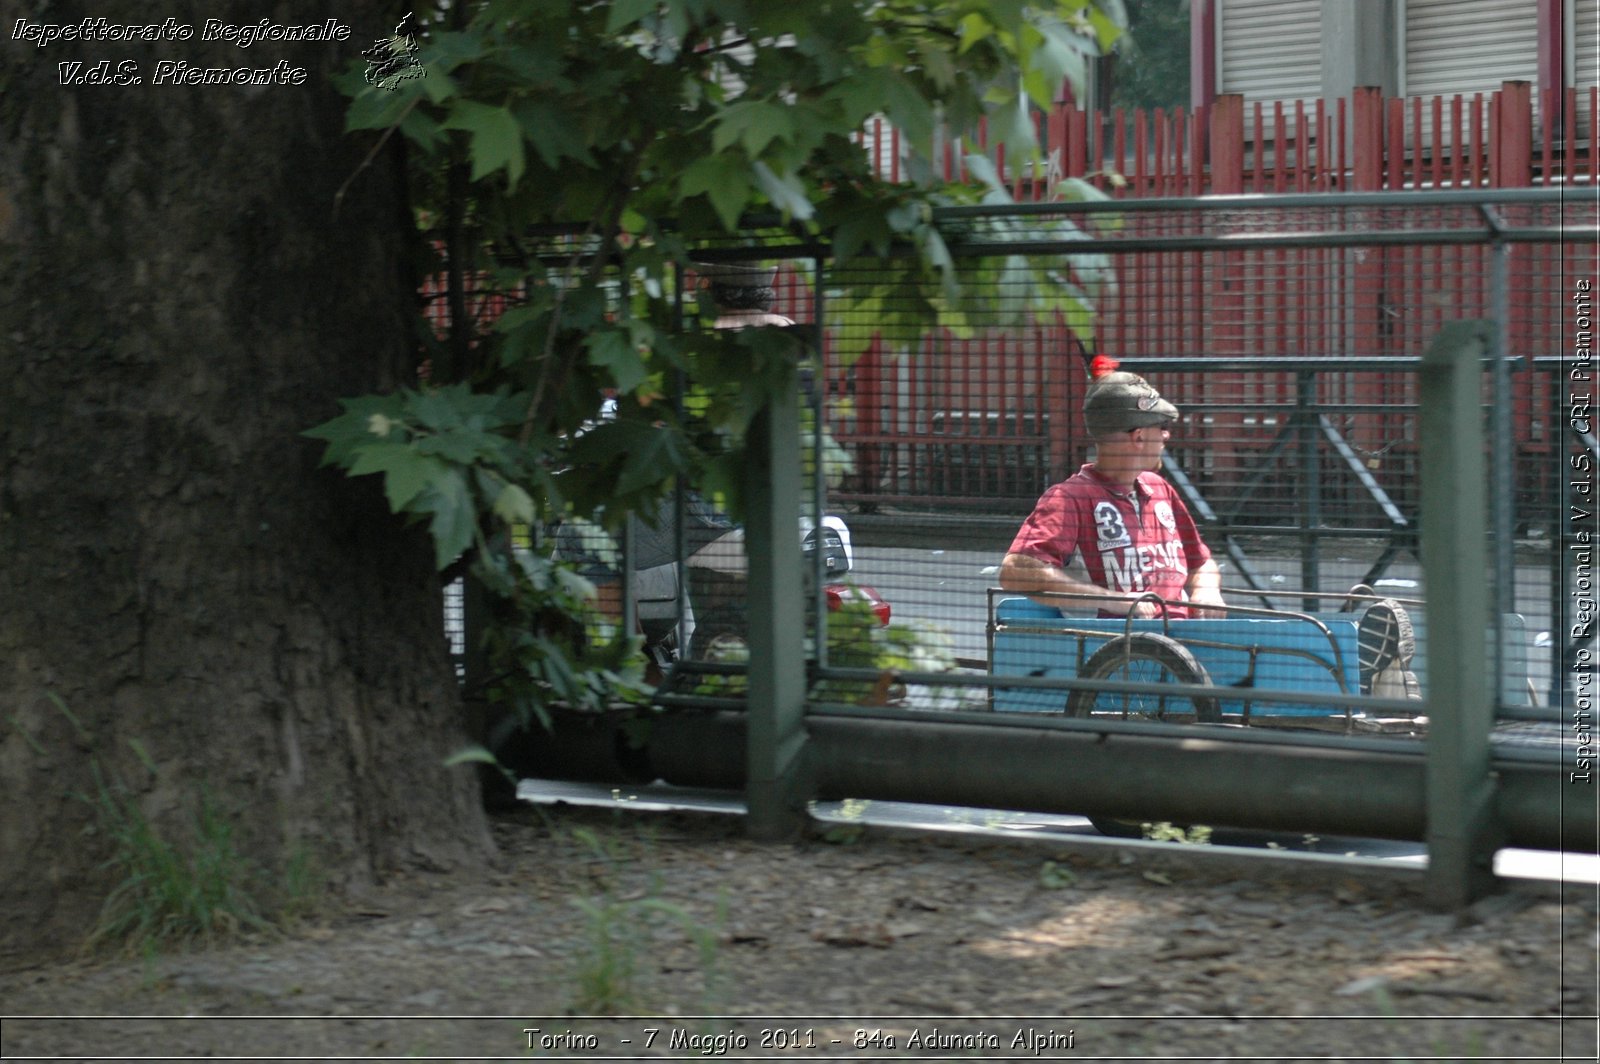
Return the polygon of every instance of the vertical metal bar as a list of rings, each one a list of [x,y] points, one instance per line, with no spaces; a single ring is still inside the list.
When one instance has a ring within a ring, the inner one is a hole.
[[[676,572],[674,602],[674,613],[676,621],[676,652],[679,659],[688,659],[692,654],[692,631],[687,623],[690,611],[689,588],[690,570],[688,564],[687,535],[687,488],[682,478],[675,478],[673,487],[674,533],[674,556],[676,560]]]
[[[687,660],[693,656],[693,634],[688,622],[692,607],[690,596],[691,571],[688,562],[687,517],[687,495],[692,486],[677,476],[674,483],[674,502],[676,523],[674,548],[678,566],[675,609],[678,642],[677,655],[679,660]],[[673,270],[675,297],[673,303],[673,328],[681,334],[684,328],[685,270],[681,265],[674,265]],[[687,387],[687,371],[680,366],[675,373],[672,399],[674,414],[682,421]]]
[[[622,583],[620,594],[622,609],[620,622],[622,631],[629,634],[639,631],[635,576],[636,572],[636,538],[633,533],[636,518],[631,515],[623,523],[620,530],[621,572],[619,576]]]
[[[770,840],[796,835],[804,821],[802,774],[804,745],[803,712],[805,696],[804,626],[795,623],[792,612],[803,599],[798,510],[802,496],[797,376],[792,365],[766,407],[752,419],[748,434],[745,490],[749,612],[749,687],[747,699],[747,782],[748,828],[753,837]]]
[[[1516,498],[1512,453],[1514,445],[1512,419],[1513,395],[1508,362],[1510,331],[1510,245],[1498,239],[1491,244],[1491,311],[1493,323],[1490,348],[1491,394],[1496,400],[1489,404],[1491,463],[1489,485],[1492,493],[1493,593],[1490,623],[1494,633],[1493,676],[1496,703],[1504,689],[1504,653],[1500,619],[1506,613],[1516,611],[1513,516]]]
[[[826,603],[824,553],[822,546],[821,521],[826,508],[827,474],[823,441],[827,426],[829,385],[821,357],[826,342],[823,265],[821,258],[812,260],[813,326],[816,333],[814,349],[818,354],[812,381],[813,393],[807,398],[813,426],[810,442],[813,477],[811,501],[811,520],[816,533],[817,548],[812,553],[812,595],[809,605],[812,611],[813,655],[820,669],[828,666],[827,637],[828,616]]]
[[[619,534],[621,559],[619,578],[621,582],[620,595],[622,610],[620,621],[622,632],[628,636],[640,632],[635,577],[637,573],[636,551],[637,541],[634,531],[639,519],[631,511],[622,522]],[[612,309],[616,311],[627,307],[629,303],[629,278],[625,271],[619,278],[618,302]]]
[[[1482,359],[1494,342],[1486,322],[1449,322],[1424,354],[1421,371],[1422,561],[1429,603],[1427,784],[1428,895],[1441,908],[1460,909],[1493,887],[1494,786],[1489,766],[1489,737],[1494,701],[1490,675],[1482,648],[1489,621],[1489,598],[1484,582],[1473,576],[1488,569],[1485,546],[1486,508],[1482,398]]]
[[[1301,587],[1310,590],[1320,590],[1320,529],[1322,524],[1320,470],[1318,456],[1318,420],[1311,410],[1315,403],[1315,377],[1312,372],[1303,370],[1296,373],[1296,406],[1293,416],[1302,472]],[[1310,612],[1320,608],[1318,600],[1311,598],[1305,600],[1302,608]]]

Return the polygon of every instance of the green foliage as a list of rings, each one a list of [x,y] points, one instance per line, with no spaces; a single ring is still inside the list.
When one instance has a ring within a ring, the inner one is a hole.
[[[820,701],[879,704],[904,699],[905,691],[897,676],[906,672],[947,672],[954,668],[953,642],[946,634],[926,627],[896,622],[884,626],[865,598],[850,598],[827,614],[826,631],[827,660],[830,668],[872,670],[879,675],[877,681],[822,679],[811,688],[810,697]],[[744,673],[702,675],[694,689],[697,694],[717,696],[742,696],[749,687]],[[748,649],[742,639],[716,640],[703,654],[708,660],[722,664],[744,665],[748,663]]]
[[[346,401],[343,413],[309,433],[327,444],[325,460],[354,476],[381,476],[390,507],[429,528],[441,570],[470,569],[498,601],[489,639],[495,696],[534,718],[553,700],[596,706],[614,686],[636,687],[636,642],[595,620],[593,588],[538,550],[538,530],[556,519],[593,516],[612,531],[677,483],[689,483],[740,517],[745,434],[755,413],[788,381],[806,353],[792,330],[714,331],[684,282],[700,250],[738,237],[756,259],[763,239],[799,237],[833,250],[830,282],[849,312],[875,314],[885,335],[912,334],[938,321],[966,330],[977,313],[1058,314],[1085,333],[1104,266],[1090,256],[957,262],[951,242],[1013,240],[1024,233],[971,218],[946,233],[935,208],[1005,200],[993,167],[973,162],[974,184],[942,188],[930,163],[950,143],[972,143],[980,122],[1014,169],[1038,157],[1030,108],[1049,106],[1064,78],[1081,87],[1089,61],[1119,37],[1122,8],[1112,0],[487,0],[420,11],[422,77],[371,87],[355,65],[337,81],[351,99],[346,128],[374,142],[404,141],[422,246],[418,269],[443,276],[452,315],[447,335],[421,331],[428,370],[422,387]],[[896,186],[879,177],[855,135],[878,116],[906,133],[915,182]],[[465,298],[466,289],[508,302],[492,325],[479,325]],[[920,650],[874,634],[869,658],[919,661]],[[615,417],[595,423],[601,395],[615,395]],[[983,296],[997,269],[1006,273],[1001,295]],[[509,548],[521,529],[533,536],[533,550]],[[859,351],[849,339],[836,347],[845,360]]]
[[[982,155],[969,155],[963,164],[972,184],[929,191],[919,210],[895,209],[886,216],[892,231],[874,244],[877,254],[891,255],[897,237],[923,247],[929,266],[902,257],[868,261],[845,254],[854,245],[834,245],[840,263],[830,273],[831,297],[842,316],[875,322],[876,331],[850,330],[836,338],[834,353],[845,365],[855,361],[880,336],[895,354],[905,354],[933,324],[963,338],[974,336],[980,327],[1018,326],[1041,320],[1060,320],[1087,346],[1092,343],[1096,302],[1113,293],[1116,278],[1108,255],[1102,252],[1038,254],[1029,245],[1077,243],[1090,237],[1078,224],[1067,217],[1005,214],[1004,208],[1016,205],[992,160]],[[1067,202],[1102,202],[1110,198],[1087,181],[1075,177],[1056,184],[1055,199]],[[1096,216],[1099,225],[1112,230],[1121,224],[1115,215]],[[984,254],[960,254],[981,248]]]
[[[1123,0],[1127,10],[1128,34],[1117,42],[1111,105],[1129,110],[1187,109],[1190,103],[1190,3],[1186,0]]]
[[[162,947],[201,944],[249,930],[268,931],[273,927],[260,911],[261,878],[256,866],[238,851],[229,820],[204,796],[198,804],[192,838],[174,843],[159,833],[125,789],[108,783],[95,765],[96,794],[89,798],[96,815],[97,827],[113,843],[113,855],[106,865],[118,878],[88,939],[91,946],[119,944],[130,951],[158,952]]]
[[[1039,873],[1039,883],[1042,889],[1051,890],[1065,889],[1076,885],[1078,878],[1077,874],[1067,866],[1052,860],[1044,860]]]
[[[1177,825],[1164,821],[1141,823],[1141,833],[1144,838],[1151,841],[1165,841],[1193,845],[1209,845],[1211,841],[1212,829],[1204,825]]]
[[[302,841],[291,846],[283,874],[281,902],[276,916],[280,923],[292,924],[312,917],[322,910],[329,893],[329,880],[325,867],[311,847]]]
[[[504,527],[532,524],[539,516],[525,483],[543,487],[545,498],[555,498],[542,468],[505,431],[520,424],[521,407],[502,390],[479,394],[463,383],[447,386],[344,401],[344,414],[305,433],[328,443],[322,463],[341,465],[352,475],[381,474],[390,509],[427,521],[435,544],[437,566],[444,570],[472,547],[486,548],[494,528],[484,528],[487,520]]]
[[[860,824],[833,824],[824,829],[821,836],[821,841],[830,845],[846,846],[853,845],[861,841],[865,836],[865,827]]]
[[[944,634],[925,627],[896,622],[884,626],[866,600],[850,599],[828,614],[826,632],[828,665],[843,669],[872,669],[880,674],[878,683],[829,679],[819,682],[811,693],[814,699],[839,702],[890,701],[904,695],[894,677],[903,672],[947,672],[954,667],[953,642]]]

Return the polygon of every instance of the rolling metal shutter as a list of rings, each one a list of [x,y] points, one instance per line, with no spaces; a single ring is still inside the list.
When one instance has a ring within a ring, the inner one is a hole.
[[[1600,84],[1600,0],[1572,0],[1572,31],[1566,50],[1571,59],[1572,84],[1581,90]]]
[[[1321,96],[1321,0],[1220,0],[1218,28],[1218,94],[1242,94],[1247,102],[1310,99]]]
[[[1404,45],[1403,94],[1411,97],[1494,91],[1506,80],[1537,81],[1538,31],[1537,5],[1527,0],[1404,0]]]

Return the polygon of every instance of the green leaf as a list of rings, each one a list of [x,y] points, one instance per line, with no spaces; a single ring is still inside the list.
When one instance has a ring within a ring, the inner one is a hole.
[[[386,129],[394,125],[414,109],[422,90],[416,79],[402,83],[395,91],[369,86],[363,89],[352,101],[346,113],[345,128],[347,132],[365,129]]]
[[[363,449],[373,442],[374,437],[370,429],[375,416],[385,417],[392,422],[402,422],[404,416],[403,401],[399,395],[370,396],[340,401],[345,411],[338,416],[311,429],[305,430],[301,435],[327,441],[327,445],[321,464],[348,467]]]
[[[441,128],[435,119],[421,110],[414,108],[405,113],[399,123],[399,128],[411,142],[419,146],[428,154],[433,154],[443,141]]]
[[[993,35],[996,29],[989,19],[979,12],[973,12],[961,17],[958,30],[960,41],[957,53],[963,55]]]
[[[703,193],[707,196],[724,227],[730,231],[736,230],[750,198],[752,187],[743,160],[734,153],[724,153],[705,157],[688,166],[679,177],[680,195],[686,199]]]
[[[521,129],[512,113],[503,106],[490,106],[466,99],[457,99],[452,107],[450,116],[444,124],[444,128],[461,129],[471,133],[470,153],[473,165],[471,180],[476,181],[502,168],[506,169],[510,186],[513,190],[524,169],[525,160]]]
[[[793,173],[777,175],[763,162],[757,161],[752,167],[761,189],[772,203],[786,216],[804,221],[812,218],[816,212],[800,179]]]
[[[736,143],[742,143],[749,158],[756,159],[773,139],[792,139],[794,132],[794,117],[791,108],[764,100],[738,101],[724,109],[717,120],[713,132],[713,151],[722,152]]]
[[[377,473],[384,474],[384,487],[392,512],[401,513],[414,499],[448,471],[448,465],[437,458],[421,454],[409,444],[378,441],[363,449],[349,469],[351,477]]]
[[[855,212],[839,222],[832,232],[832,250],[835,260],[841,262],[852,258],[865,247],[870,247],[881,257],[888,254],[892,239],[892,235],[882,215],[876,211]]]
[[[485,56],[485,42],[480,32],[460,32],[442,31],[429,34],[429,43],[423,47],[419,61],[425,68],[447,73],[466,63],[475,61]]]
[[[649,373],[629,333],[625,330],[613,329],[591,334],[586,342],[590,364],[608,369],[618,391],[629,393],[635,390],[648,377]]]
[[[536,510],[533,500],[526,490],[515,484],[507,483],[495,499],[492,507],[494,514],[509,524],[532,524],[536,517]]]
[[[471,465],[481,460],[490,460],[496,455],[503,441],[499,437],[476,430],[458,430],[436,435],[423,437],[416,442],[416,449],[421,454],[432,456],[457,465]]]
[[[991,159],[984,155],[973,153],[963,157],[963,164],[969,176],[992,190],[1005,190],[999,178],[998,171]]]
[[[657,430],[649,432],[632,451],[625,463],[617,485],[618,494],[626,494],[662,483],[665,479],[686,466],[676,436],[668,431]]]
[[[1113,198],[1086,180],[1076,177],[1071,177],[1058,182],[1054,190],[1055,198],[1070,202],[1106,202]]]
[[[420,85],[424,94],[432,104],[441,104],[458,94],[459,88],[454,80],[437,68],[427,68],[425,76],[416,83]]]
[[[892,123],[902,131],[905,138],[910,144],[920,147],[933,144],[935,123],[933,106],[904,75],[893,73],[884,79],[881,87],[884,91],[882,108]]]
[[[495,765],[499,765],[499,761],[492,752],[480,745],[470,744],[457,750],[448,756],[444,762],[445,767],[452,767],[463,764],[476,763]]]
[[[644,18],[655,13],[659,5],[657,0],[614,0],[610,6],[605,31],[607,35],[615,35],[637,23]]]
[[[517,101],[511,110],[542,161],[552,170],[557,169],[562,159],[571,159],[585,166],[594,166],[595,162],[583,129],[574,122],[571,110],[557,101],[531,98]]]
[[[435,544],[436,567],[441,570],[453,563],[472,545],[477,529],[476,515],[463,471],[456,467],[447,467],[441,476],[432,482],[419,506],[434,513],[429,529]]]

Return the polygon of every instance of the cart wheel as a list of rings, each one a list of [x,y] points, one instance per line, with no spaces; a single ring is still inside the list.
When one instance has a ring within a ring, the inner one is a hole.
[[[1209,675],[1188,650],[1170,637],[1153,633],[1136,633],[1110,640],[1091,655],[1077,673],[1082,679],[1109,680],[1156,685],[1167,683],[1209,684]],[[1066,702],[1066,715],[1076,717],[1108,715],[1131,719],[1217,723],[1222,720],[1218,699],[1207,696],[1168,695],[1155,691],[1121,693],[1080,690],[1071,691]]]

